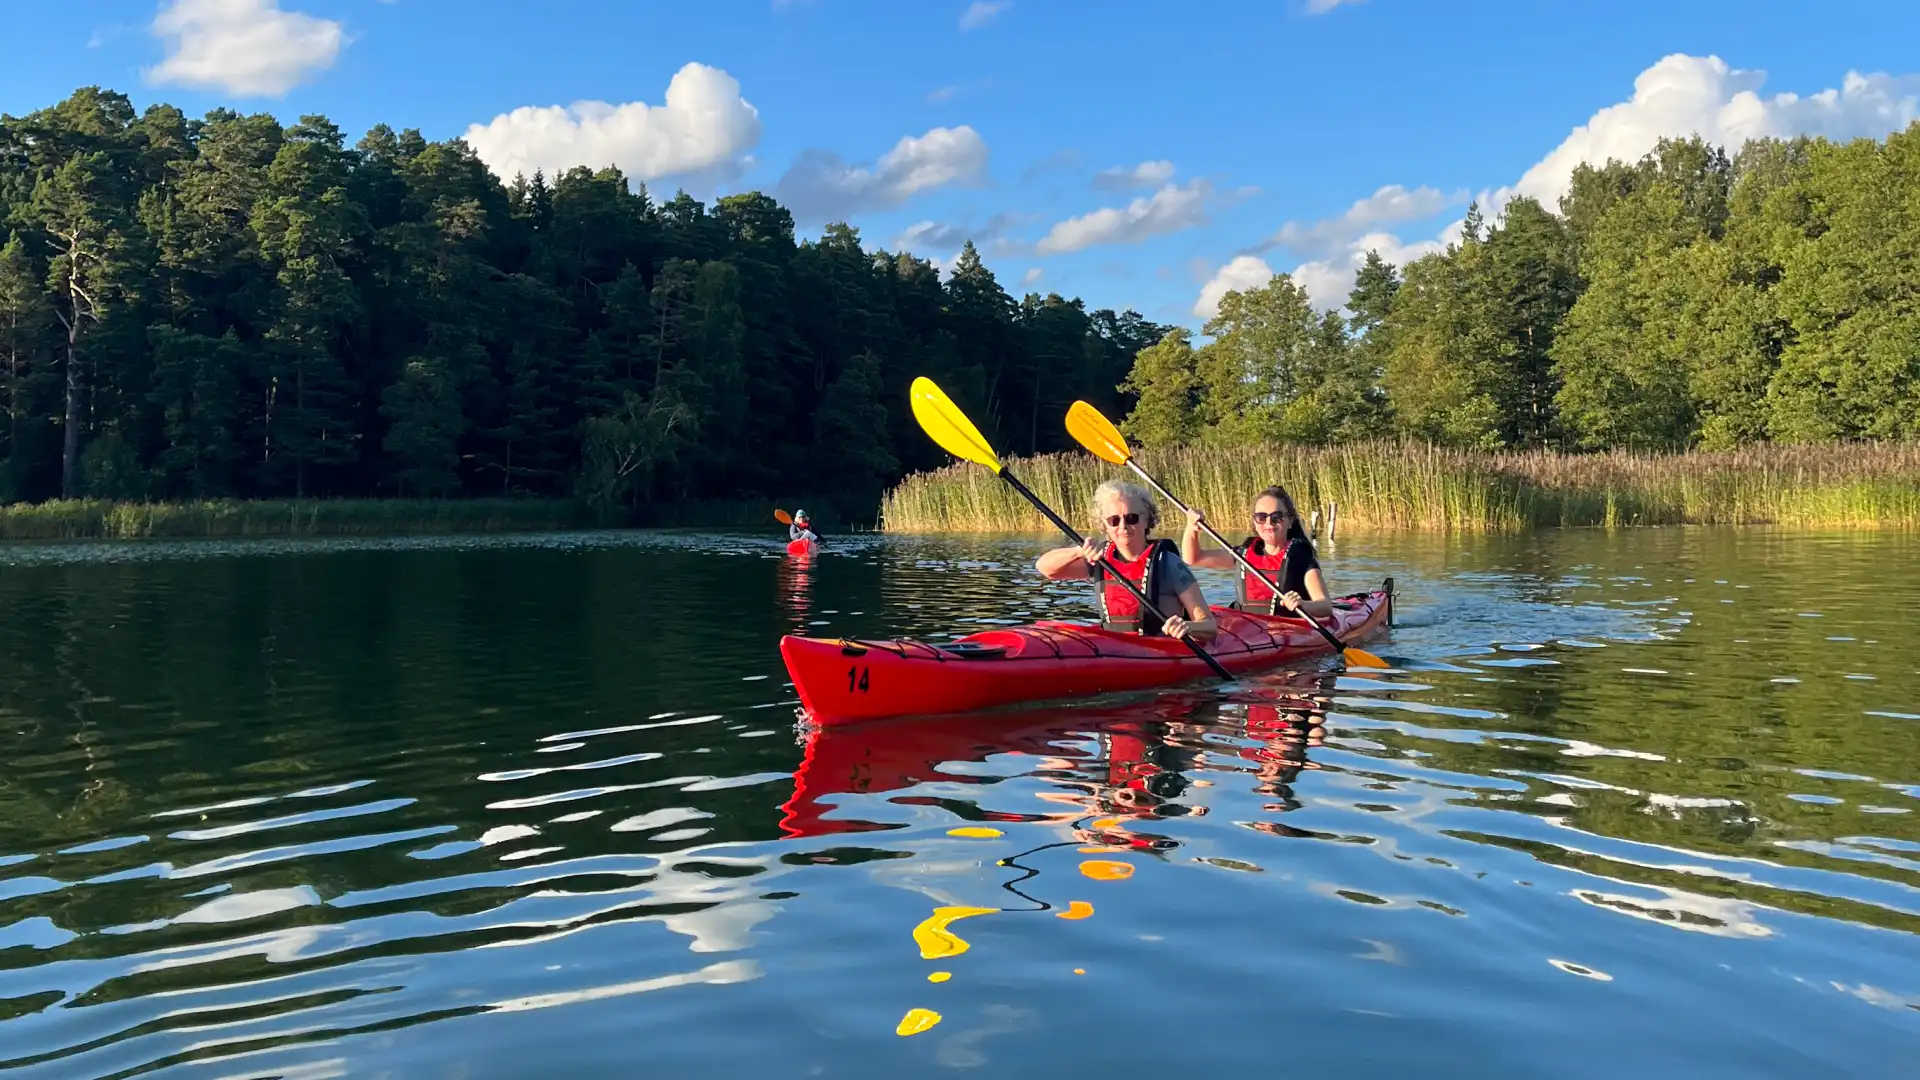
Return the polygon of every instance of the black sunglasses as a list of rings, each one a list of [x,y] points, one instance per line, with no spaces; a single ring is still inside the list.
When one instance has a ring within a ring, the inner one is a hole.
[[[1126,513],[1124,518],[1120,515],[1110,515],[1105,519],[1108,527],[1118,527],[1123,520],[1127,526],[1137,525],[1140,520],[1140,513]]]
[[[1257,511],[1252,513],[1252,519],[1255,524],[1265,524],[1271,521],[1276,524],[1284,522],[1292,516],[1290,512],[1283,510],[1278,510],[1270,513]]]

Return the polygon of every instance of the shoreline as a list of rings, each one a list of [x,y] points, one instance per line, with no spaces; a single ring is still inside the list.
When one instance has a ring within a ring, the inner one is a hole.
[[[567,532],[637,528],[715,528],[764,526],[783,529],[773,518],[774,500],[689,500],[651,504],[636,512],[624,509],[601,512],[578,500],[547,498],[478,498],[434,500],[395,499],[213,500],[142,502],[86,499],[0,505],[0,542],[21,541],[332,537],[345,536],[392,537],[432,535]],[[829,500],[786,500],[785,505],[828,506]],[[835,525],[837,532],[868,531]],[[825,515],[815,514],[826,528]]]

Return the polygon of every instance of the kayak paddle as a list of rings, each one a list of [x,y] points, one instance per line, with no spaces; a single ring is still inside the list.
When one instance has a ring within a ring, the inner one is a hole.
[[[1083,400],[1076,400],[1067,413],[1066,426],[1070,434],[1088,450],[1105,461],[1129,467],[1166,500],[1183,512],[1191,513],[1188,507],[1168,492],[1133,459],[1123,434],[1096,408]],[[1360,666],[1386,668],[1390,666],[1374,654],[1346,645],[1316,619],[1303,610],[1295,613],[1314,628],[1350,663]],[[1277,596],[1281,591],[1280,584],[1252,566],[1242,554],[1203,519],[1199,525],[1246,570],[1268,584]]]
[[[1084,542],[1084,538],[1034,494],[1005,467],[979,430],[935,383],[923,376],[915,379],[910,392],[911,407],[915,418],[933,441],[955,456],[986,467],[1030,502],[1052,523],[1077,545]],[[1167,620],[1139,587],[1115,569],[1103,554],[1101,564],[1139,600],[1144,610],[1161,623]],[[1224,681],[1234,677],[1213,657],[1189,637],[1180,637],[1182,641]]]

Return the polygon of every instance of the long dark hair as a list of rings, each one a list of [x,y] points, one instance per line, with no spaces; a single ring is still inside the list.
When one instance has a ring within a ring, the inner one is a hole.
[[[1289,516],[1289,523],[1285,538],[1290,542],[1295,540],[1304,541],[1309,540],[1294,501],[1282,486],[1274,485],[1268,487],[1256,495],[1252,503],[1256,504],[1261,498],[1274,497]]]

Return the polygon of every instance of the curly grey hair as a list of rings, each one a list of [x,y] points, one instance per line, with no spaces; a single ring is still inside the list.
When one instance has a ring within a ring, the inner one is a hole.
[[[1125,501],[1128,506],[1136,512],[1143,514],[1145,527],[1150,532],[1158,523],[1157,506],[1148,490],[1138,484],[1117,480],[1109,480],[1098,486],[1093,494],[1089,509],[1097,529],[1105,524],[1099,508],[1102,502],[1109,497],[1116,497]]]

